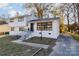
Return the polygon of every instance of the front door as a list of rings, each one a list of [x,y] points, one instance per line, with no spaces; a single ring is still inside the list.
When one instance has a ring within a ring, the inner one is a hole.
[[[34,31],[34,23],[31,23],[30,26],[30,30],[33,31]]]

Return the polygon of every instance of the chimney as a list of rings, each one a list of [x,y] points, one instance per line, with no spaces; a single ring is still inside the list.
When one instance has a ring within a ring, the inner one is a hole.
[[[19,16],[19,12],[17,12],[16,14],[17,18]]]

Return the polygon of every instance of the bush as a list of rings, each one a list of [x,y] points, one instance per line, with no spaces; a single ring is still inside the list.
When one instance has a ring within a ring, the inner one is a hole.
[[[9,34],[9,32],[5,32],[5,34]]]

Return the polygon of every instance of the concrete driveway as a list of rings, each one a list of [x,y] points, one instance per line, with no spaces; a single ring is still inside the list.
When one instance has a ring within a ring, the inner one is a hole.
[[[71,36],[67,35],[60,35],[57,40],[56,45],[57,46],[53,47],[53,50],[51,54],[49,55],[52,56],[79,56],[79,43],[72,38]]]

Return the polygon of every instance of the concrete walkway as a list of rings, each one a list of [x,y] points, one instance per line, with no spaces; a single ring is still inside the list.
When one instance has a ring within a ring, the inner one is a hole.
[[[67,35],[60,35],[58,38],[57,43],[56,41],[56,45],[57,46],[53,47],[53,50],[51,54],[49,55],[52,56],[79,56],[79,43],[72,38],[71,36]]]
[[[14,40],[16,41],[12,41],[12,42],[25,45],[32,46],[36,47],[41,48],[47,49],[49,46],[50,45],[39,44],[27,42],[23,42],[22,40]]]

